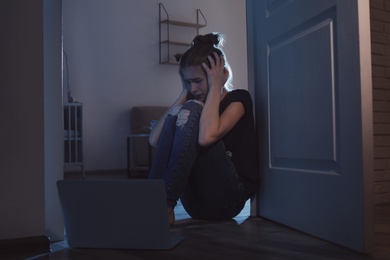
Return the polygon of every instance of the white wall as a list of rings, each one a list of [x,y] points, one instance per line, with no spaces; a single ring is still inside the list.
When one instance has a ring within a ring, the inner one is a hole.
[[[159,64],[158,26],[159,16],[158,0],[63,0],[63,30],[64,48],[68,55],[70,83],[73,96],[84,105],[84,131],[85,143],[84,148],[85,170],[126,169],[126,136],[129,131],[129,108],[138,105],[170,105],[179,93],[181,87],[177,66]],[[200,30],[200,34],[218,31],[226,35],[225,51],[233,70],[235,88],[248,89],[247,70],[246,22],[245,0],[164,0],[163,4],[169,13],[171,19],[196,22],[196,9],[201,9],[209,24]]]

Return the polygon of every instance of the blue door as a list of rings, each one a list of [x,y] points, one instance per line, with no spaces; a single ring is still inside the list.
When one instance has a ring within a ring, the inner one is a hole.
[[[249,75],[250,89],[254,98],[259,144],[262,183],[256,203],[258,215],[324,239],[361,252],[368,252],[372,249],[373,231],[373,192],[372,188],[373,160],[372,150],[373,140],[372,125],[371,76],[369,22],[369,0],[247,0]]]

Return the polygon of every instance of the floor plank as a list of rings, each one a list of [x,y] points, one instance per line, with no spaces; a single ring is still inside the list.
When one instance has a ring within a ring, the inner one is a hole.
[[[74,249],[68,247],[66,241],[53,243],[52,247],[53,253],[44,255],[36,256],[29,259],[46,260],[51,259],[58,260],[71,259],[75,260],[96,259],[144,259],[186,259],[191,260],[206,259],[258,259],[267,260],[306,259],[310,260],[343,259],[363,260],[367,259],[380,260],[390,259],[390,205],[375,205],[375,252],[371,255],[363,255],[302,233],[295,230],[262,218],[253,218],[249,217],[250,206],[248,202],[242,212],[233,220],[225,221],[204,221],[191,219],[179,203],[175,210],[176,224],[170,229],[173,234],[182,235],[187,238],[173,250],[110,250],[88,249]]]
[[[178,235],[183,235],[187,238],[175,249],[166,251],[156,250],[109,250],[87,249],[73,249],[65,247],[59,249],[51,254],[32,258],[40,260],[53,259],[72,259],[76,260],[87,259],[186,259],[258,259],[270,260],[291,259],[320,259],[352,259],[356,260],[365,259],[390,259],[389,242],[388,238],[390,234],[386,228],[382,229],[383,225],[387,227],[389,218],[381,215],[387,213],[390,206],[382,207],[378,211],[377,218],[383,222],[377,226],[377,235],[376,252],[370,256],[363,255],[302,233],[267,220],[260,218],[249,218],[249,204],[234,220],[226,221],[207,221],[195,220],[185,217],[186,213],[182,212],[179,203],[176,215],[178,220],[171,232]]]

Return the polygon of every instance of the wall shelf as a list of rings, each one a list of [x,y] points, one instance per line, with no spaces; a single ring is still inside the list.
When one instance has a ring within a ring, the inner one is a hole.
[[[161,2],[159,5],[159,58],[160,64],[166,64],[177,65],[179,64],[179,60],[173,56],[178,54],[182,54],[191,46],[191,42],[184,42],[176,39],[172,40],[171,30],[175,30],[171,27],[180,27],[187,28],[196,29],[196,35],[199,35],[199,29],[207,26],[207,21],[200,9],[196,9],[196,23],[192,23],[183,21],[171,20],[167,11]]]
[[[161,44],[166,44],[178,46],[183,46],[187,47],[190,46],[190,43],[179,42],[164,40],[166,41],[161,41]]]
[[[195,28],[198,29],[205,27],[208,24],[198,24],[185,22],[170,20],[164,20],[160,22],[163,24],[168,24],[176,26],[189,27]],[[199,13],[204,17],[200,10],[198,9],[197,8],[197,12],[201,12]]]

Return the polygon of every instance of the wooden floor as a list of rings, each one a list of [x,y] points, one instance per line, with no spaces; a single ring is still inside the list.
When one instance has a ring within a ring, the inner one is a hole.
[[[257,259],[265,260],[292,259],[306,259],[310,260],[333,259],[390,259],[390,205],[376,205],[375,210],[375,252],[371,255],[367,256],[312,237],[265,219],[249,217],[249,203],[244,209],[234,220],[213,222],[194,220],[190,218],[179,204],[175,211],[177,222],[171,230],[173,234],[183,235],[187,238],[174,249],[165,251],[159,250],[154,251],[138,250],[110,250],[88,249],[76,249],[68,248],[65,241],[52,244],[52,253],[28,258],[41,260],[52,259],[56,260],[71,259],[77,260],[96,259],[185,259],[203,260],[214,259],[240,259],[244,260]]]

